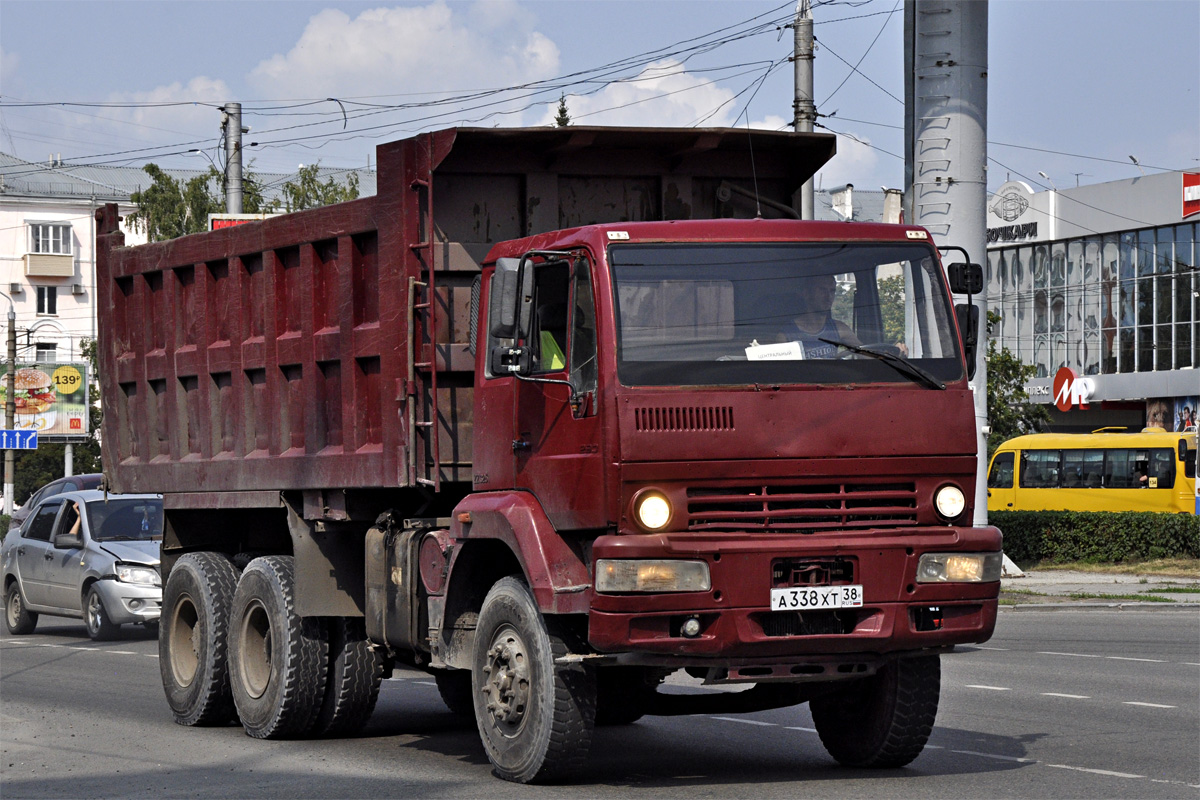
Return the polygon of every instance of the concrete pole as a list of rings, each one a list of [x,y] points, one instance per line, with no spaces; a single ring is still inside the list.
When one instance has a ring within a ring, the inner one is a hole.
[[[817,115],[814,100],[814,73],[813,69],[814,51],[813,23],[810,0],[798,0],[794,26],[794,62],[795,78],[794,101],[794,131],[812,133]],[[809,178],[801,187],[801,219],[810,220],[815,219],[815,203],[813,179]]]
[[[223,108],[224,114],[223,124],[225,137],[226,163],[225,189],[226,193],[226,212],[230,214],[242,214],[243,185],[242,180],[242,141],[241,104],[237,102],[227,102]]]
[[[73,443],[67,442],[64,446],[64,476],[69,477],[73,475]]]
[[[10,306],[8,314],[8,338],[6,397],[5,412],[5,430],[13,430],[15,426],[15,367],[17,347],[15,319],[15,312],[11,299],[8,297]],[[4,493],[4,514],[11,517],[13,510],[15,486],[15,451],[8,448],[5,452]]]
[[[906,175],[911,222],[926,227],[939,245],[953,245],[966,249],[973,262],[986,266],[986,162],[988,35],[988,3],[984,0],[905,0],[906,75],[912,76],[906,89]],[[986,317],[988,297],[983,293],[971,297],[978,311],[976,371],[971,386],[974,394],[978,465],[974,502],[974,525],[986,525],[987,413]],[[950,253],[945,261],[960,260],[961,254]],[[966,296],[955,296],[955,304],[967,302]]]

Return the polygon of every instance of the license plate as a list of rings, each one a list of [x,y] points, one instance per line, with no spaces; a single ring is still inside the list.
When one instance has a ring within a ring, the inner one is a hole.
[[[771,590],[771,610],[776,611],[791,611],[833,609],[849,607],[861,607],[863,603],[863,585],[842,585],[821,587],[795,587]]]

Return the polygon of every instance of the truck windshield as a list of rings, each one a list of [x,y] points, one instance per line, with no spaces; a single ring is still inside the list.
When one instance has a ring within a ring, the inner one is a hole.
[[[950,303],[933,249],[921,243],[819,243],[627,244],[610,246],[609,261],[614,279],[618,336],[618,375],[623,385],[727,385],[807,383],[914,383],[929,387],[964,376]]]

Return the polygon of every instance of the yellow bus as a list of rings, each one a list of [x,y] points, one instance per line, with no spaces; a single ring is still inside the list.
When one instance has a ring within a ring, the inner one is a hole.
[[[1034,434],[1016,437],[1003,443],[993,455],[988,474],[988,512],[1014,510],[1145,511],[1199,513],[1196,486],[1197,433],[1170,433],[1161,428],[1146,428],[1139,432],[1129,432],[1124,428],[1103,428],[1088,434]]]

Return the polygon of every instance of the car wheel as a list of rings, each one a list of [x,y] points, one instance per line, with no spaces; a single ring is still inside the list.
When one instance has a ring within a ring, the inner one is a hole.
[[[328,674],[323,702],[313,729],[315,735],[344,736],[356,733],[364,727],[372,714],[377,701],[383,673],[383,658],[367,638],[363,619],[336,617],[329,620],[329,655]]]
[[[93,641],[105,641],[114,638],[119,626],[111,622],[98,590],[94,585],[88,590],[84,606],[84,620],[88,635]]]
[[[9,585],[5,599],[5,619],[8,632],[14,635],[26,635],[34,632],[38,618],[38,613],[27,610],[18,584],[15,580]]]
[[[554,660],[568,653],[564,640],[552,632],[524,581],[508,576],[495,583],[485,599],[477,624],[472,665],[473,699],[476,722],[488,757],[499,778],[522,783],[555,780],[584,765],[593,734],[596,705],[595,669],[581,664],[557,665]]]
[[[223,725],[236,718],[230,689],[226,656],[229,612],[239,573],[232,563],[222,554],[213,552],[195,552],[180,557],[169,573],[164,589],[159,641],[159,665],[166,698],[177,723],[186,726]]]
[[[231,688],[238,715],[247,734],[259,739],[282,739],[303,735],[313,728],[323,704],[328,664],[328,632],[323,618],[298,616],[294,603],[294,562],[291,556],[266,556],[252,560],[243,572],[234,595],[230,617],[229,663]]]

